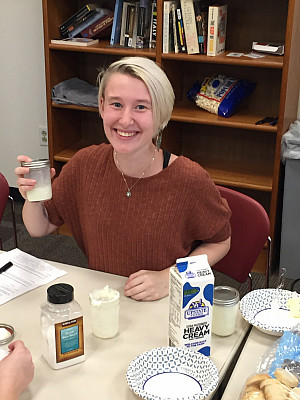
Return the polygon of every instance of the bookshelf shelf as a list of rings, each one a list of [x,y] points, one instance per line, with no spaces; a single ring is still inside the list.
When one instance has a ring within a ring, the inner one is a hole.
[[[200,109],[193,105],[176,105],[173,111],[172,115],[171,120],[181,122],[192,123],[197,124],[219,126],[224,126],[233,128],[259,131],[264,132],[273,132],[275,135],[277,131],[277,126],[271,126],[267,124],[259,125],[255,125],[255,121],[256,122],[264,118],[265,116],[261,114],[257,113],[253,113],[249,114],[248,110],[241,111],[229,118],[224,118]]]
[[[54,104],[51,98],[51,87],[64,80],[76,76],[95,85],[99,68],[107,66],[113,61],[125,55],[150,57],[162,66],[174,87],[176,102],[171,119],[163,135],[163,146],[176,154],[182,154],[198,162],[206,169],[217,184],[232,187],[249,195],[261,202],[268,211],[271,223],[272,251],[272,265],[277,267],[280,235],[282,186],[282,168],[280,162],[280,146],[282,136],[296,118],[300,83],[299,67],[300,63],[299,39],[300,35],[300,2],[296,0],[278,0],[275,8],[273,0],[227,0],[228,12],[226,43],[226,52],[214,58],[199,54],[191,55],[184,53],[162,53],[164,0],[157,0],[157,49],[131,49],[118,46],[110,46],[108,40],[101,40],[97,45],[85,47],[51,44],[51,39],[59,38],[59,24],[87,3],[83,0],[43,0],[46,84],[50,161],[59,173],[64,163],[68,162],[78,150],[86,146],[106,141],[97,108]],[[201,80],[216,73],[254,81],[257,87],[231,118],[224,118],[202,110],[186,98],[186,94],[196,80]],[[247,57],[253,41],[285,42],[285,56],[267,55],[263,58],[255,59]],[[254,124],[267,116],[278,116],[278,126]],[[242,57],[227,56],[232,52],[244,52]],[[102,0],[113,7],[114,0]]]
[[[244,55],[240,57],[236,57],[226,56],[232,51],[227,51],[215,57],[197,54],[189,55],[185,53],[178,53],[180,54],[170,53],[162,54],[162,59],[169,60],[184,61],[200,63],[219,64],[253,67],[258,68],[262,68],[283,69],[283,57],[279,56],[271,55],[266,55],[265,57],[257,59],[250,58]]]
[[[137,56],[142,56],[150,58],[156,58],[156,51],[152,49],[135,49],[125,48],[122,46],[110,46],[108,41],[102,41],[97,44],[90,46],[85,47],[72,45],[72,46],[68,45],[49,43],[49,49],[52,50],[68,51],[73,52],[88,53],[101,54],[118,55],[122,56],[126,55]]]

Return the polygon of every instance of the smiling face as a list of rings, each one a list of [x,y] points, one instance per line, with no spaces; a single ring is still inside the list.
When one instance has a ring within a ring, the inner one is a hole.
[[[130,153],[144,149],[149,149],[150,144],[152,147],[152,139],[155,134],[151,98],[149,93],[144,83],[140,80],[129,75],[120,73],[113,73],[108,81],[105,90],[105,95],[100,100],[100,113],[103,120],[104,131],[109,141],[117,152],[122,153]]]

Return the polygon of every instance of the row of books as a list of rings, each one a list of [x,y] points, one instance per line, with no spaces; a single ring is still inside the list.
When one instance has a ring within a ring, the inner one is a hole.
[[[157,16],[157,0],[141,0],[137,1],[123,0],[115,0],[114,18],[112,28],[110,42],[111,45],[117,45],[134,48],[144,48],[148,47],[152,48],[156,48],[156,38]]]
[[[164,0],[163,19],[163,53],[176,52],[174,53],[185,52],[189,54],[206,54],[209,56],[215,56],[225,51],[226,30],[227,18],[227,5],[209,5],[208,0]]]
[[[75,38],[86,38],[90,39],[109,38],[111,34],[112,27],[114,15],[113,11],[107,8],[103,8],[97,4],[87,4],[79,10],[59,26],[61,38],[63,40],[69,40]]]

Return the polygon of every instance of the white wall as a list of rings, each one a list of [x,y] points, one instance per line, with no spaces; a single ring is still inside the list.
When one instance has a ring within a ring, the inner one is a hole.
[[[45,87],[43,36],[42,7],[42,0],[0,0],[0,24],[1,28],[0,43],[0,170],[8,181],[10,186],[16,187],[16,178],[13,170],[18,164],[16,158],[18,154],[25,154],[33,158],[48,158],[48,148],[39,144],[38,126],[47,126]]]

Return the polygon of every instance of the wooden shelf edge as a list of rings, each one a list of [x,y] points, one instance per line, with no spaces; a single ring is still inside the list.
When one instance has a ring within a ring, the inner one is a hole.
[[[81,46],[71,45],[73,46],[68,45],[49,43],[49,49],[52,50],[69,51],[87,53],[93,53],[115,55],[119,55],[126,56],[124,55],[140,56],[144,56],[150,58],[156,58],[156,50],[148,48],[141,49],[122,47],[124,46],[111,46],[108,41],[100,41],[99,43],[94,45],[88,46]]]
[[[251,113],[251,112],[243,110],[233,115],[229,118],[225,118],[208,112],[197,107],[193,105],[180,105],[182,104],[175,106],[171,118],[172,122],[173,121],[198,124],[207,125],[219,126],[235,128],[258,131],[274,133],[275,135],[277,132],[277,126],[270,126],[269,124],[257,125],[254,123],[266,117],[265,116],[256,112]]]
[[[81,106],[70,104],[60,104],[53,102],[52,103],[52,107],[56,108],[67,109],[82,111],[93,112],[99,112],[99,110],[97,107],[93,107]]]
[[[227,51],[217,56],[213,57],[205,55],[196,54],[190,55],[186,53],[162,53],[161,57],[165,60],[171,60],[193,62],[209,63],[218,64],[228,64],[232,65],[249,67],[264,68],[279,69],[283,69],[284,60],[282,56],[270,55],[266,55],[262,58],[255,59],[248,57],[244,56],[238,57],[231,57],[226,55],[232,51]]]
[[[215,184],[223,186],[235,187],[237,188],[246,189],[264,192],[272,192],[272,186],[266,183],[267,184],[261,184],[255,183],[253,180],[253,183],[249,182],[245,183],[246,182],[239,182],[229,179],[216,179],[215,180],[213,176],[211,176]]]
[[[253,114],[249,114],[242,112],[227,118],[220,117],[203,110],[197,109],[192,106],[175,106],[171,117],[171,121],[207,125],[220,126],[266,132],[268,132],[276,134],[277,130],[277,126],[271,126],[267,124],[261,125],[255,125],[255,122],[265,117],[263,115]],[[91,112],[99,112],[98,108],[94,107],[87,107],[68,104],[58,104],[52,101],[52,107],[57,108]]]

